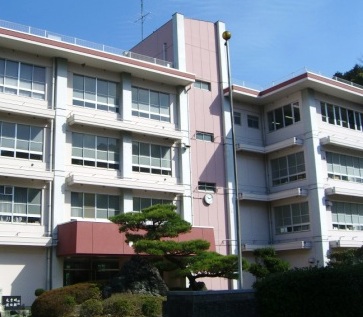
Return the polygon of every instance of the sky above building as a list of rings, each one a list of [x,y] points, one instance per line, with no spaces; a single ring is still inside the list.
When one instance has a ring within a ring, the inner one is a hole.
[[[141,23],[141,0],[64,0],[60,1],[44,0],[1,0],[0,19],[38,28],[127,50],[131,48],[141,40],[142,34],[146,37],[172,18],[173,14],[177,12],[187,17],[211,22],[222,21],[231,32],[230,49],[233,82],[254,88],[262,89],[307,70],[330,77],[337,71],[345,72],[358,63],[363,63],[363,42],[362,38],[363,22],[363,1],[359,0],[234,0],[143,0],[144,23]]]

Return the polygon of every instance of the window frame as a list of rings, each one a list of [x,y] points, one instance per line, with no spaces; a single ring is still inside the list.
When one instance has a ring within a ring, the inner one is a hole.
[[[93,109],[111,112],[118,113],[120,112],[119,97],[119,83],[112,81],[95,77],[88,76],[75,73],[73,75],[73,89],[72,102],[73,106]],[[81,80],[83,84],[79,87],[75,87],[77,80]],[[102,88],[104,89],[105,83],[107,92],[102,92]],[[107,102],[103,101],[106,97]],[[94,85],[91,84],[94,82]]]
[[[34,188],[23,187],[8,185],[0,185],[0,223],[10,223],[33,224],[41,224],[43,211],[43,194],[42,189]],[[34,201],[34,196],[32,199],[32,194],[36,194],[36,201]],[[26,197],[24,197],[24,192],[26,193]],[[33,212],[37,210],[38,208],[38,212]],[[6,211],[9,207],[10,210]],[[3,198],[8,197],[5,199]]]
[[[277,206],[273,207],[274,217],[275,234],[287,234],[305,231],[310,231],[310,214],[308,202],[300,202],[302,203],[297,203]]]
[[[247,125],[249,128],[258,129],[258,130],[260,129],[259,126],[259,116],[248,114],[247,117]]]
[[[155,90],[140,87],[136,86],[131,86],[132,100],[132,116],[154,120],[162,122],[171,122],[171,95],[167,93]]]
[[[195,136],[196,140],[199,140],[207,142],[212,142],[213,144],[214,140],[214,135],[213,133],[198,131],[197,130]]]
[[[193,85],[194,87],[202,90],[211,91],[211,83],[206,81],[199,80],[195,80],[194,84]]]
[[[16,123],[10,122],[0,121],[0,156],[7,157],[13,157],[15,158],[32,160],[43,161],[44,155],[44,128],[37,126]],[[39,132],[41,134],[40,137],[41,141],[37,140]],[[26,134],[25,129],[29,130],[27,136]],[[5,129],[5,125],[7,126]],[[14,144],[11,146],[9,145]]]
[[[236,125],[241,126],[242,124],[242,116],[241,112],[237,111],[234,111],[233,114],[234,125]]]
[[[300,180],[306,179],[306,166],[305,164],[304,151],[298,152],[276,158],[270,159],[271,177],[272,186],[277,186]]]
[[[46,100],[46,90],[47,86],[46,79],[46,67],[36,65],[29,63],[0,58],[0,93],[15,95],[23,97],[27,97],[40,100]],[[11,70],[10,64],[13,65],[13,69]],[[24,70],[28,67],[28,71]]]
[[[356,156],[347,155],[339,153],[334,152],[326,151],[326,162],[327,166],[328,178],[338,180],[336,179],[346,181],[358,183],[363,183],[363,158]]]
[[[161,199],[157,198],[145,197],[133,197],[133,211],[136,212],[140,212],[144,209],[152,206],[158,204],[173,204],[173,200]]]
[[[332,230],[347,230],[351,231],[352,230],[363,231],[363,204],[347,202],[343,201],[333,201],[332,203],[331,210]]]
[[[91,219],[96,220],[106,220],[110,217],[120,214],[121,210],[120,205],[120,199],[119,195],[113,195],[96,193],[76,192],[71,191],[71,218]],[[101,203],[102,198],[107,198],[107,204],[106,208],[102,208]],[[106,209],[106,216],[98,216],[105,212]],[[92,214],[93,211],[93,217],[87,216]],[[112,200],[114,200],[114,205],[112,205]],[[73,204],[78,203],[75,205]],[[111,208],[116,207],[118,208]]]
[[[198,191],[211,193],[215,193],[217,192],[216,183],[210,182],[205,182],[199,181],[198,184]]]
[[[269,132],[273,132],[297,123],[301,121],[300,107],[300,103],[297,101],[290,103],[274,109],[267,112],[267,116],[268,128]]]
[[[88,134],[75,132],[72,132],[72,153],[71,157],[72,165],[77,165],[91,167],[108,169],[115,170],[119,170],[120,166],[119,139],[108,137]],[[107,140],[107,145],[105,150],[99,142],[102,139]],[[76,146],[75,143],[81,141],[82,146]],[[101,158],[106,154],[107,159]],[[93,158],[92,155],[87,155],[87,153],[91,154],[94,153]],[[112,147],[114,147],[115,151],[112,151]],[[94,144],[91,147],[91,141]],[[79,137],[78,141],[75,137]],[[78,155],[79,152],[83,155]]]
[[[147,143],[138,141],[132,141],[132,171],[136,172],[168,176],[172,176],[172,147],[158,144]],[[157,166],[156,163],[160,163]]]

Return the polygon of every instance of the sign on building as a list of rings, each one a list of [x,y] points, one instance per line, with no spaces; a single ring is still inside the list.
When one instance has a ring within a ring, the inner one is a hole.
[[[5,310],[12,310],[19,309],[21,305],[21,296],[2,296],[2,305],[3,305]]]

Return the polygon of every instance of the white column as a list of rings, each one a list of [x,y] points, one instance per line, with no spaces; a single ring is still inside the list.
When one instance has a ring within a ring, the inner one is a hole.
[[[313,244],[312,255],[319,263],[319,265],[324,265],[327,261],[327,253],[329,249],[328,232],[326,217],[326,208],[324,202],[325,195],[324,188],[324,179],[328,176],[322,173],[326,170],[322,168],[319,138],[319,131],[317,121],[317,103],[312,89],[307,89],[302,92],[302,103],[301,107],[302,113],[302,118],[304,121],[305,131],[304,150],[305,164],[308,174],[307,172],[309,188],[308,199],[310,215],[311,237]]]

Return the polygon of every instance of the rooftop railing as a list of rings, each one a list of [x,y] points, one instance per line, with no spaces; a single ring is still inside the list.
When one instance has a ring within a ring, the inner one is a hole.
[[[17,23],[1,20],[0,21],[0,28],[12,30],[24,33],[65,43],[71,44],[96,50],[120,56],[128,57],[134,59],[140,60],[151,63],[167,67],[173,67],[172,62],[158,59],[149,56],[145,56],[140,54],[125,50],[85,40],[79,39],[74,37],[63,35],[56,33],[28,26],[25,26]]]

